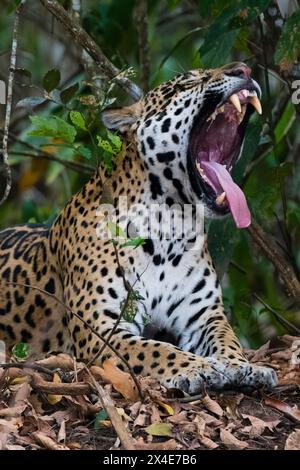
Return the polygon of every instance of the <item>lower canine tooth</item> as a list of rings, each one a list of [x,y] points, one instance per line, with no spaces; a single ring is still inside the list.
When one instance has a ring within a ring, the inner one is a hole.
[[[253,96],[250,98],[250,102],[254,108],[255,108],[258,113],[258,114],[262,114],[262,107],[260,101],[257,96]]]
[[[229,98],[229,100],[237,110],[240,114],[242,110],[240,101],[238,95],[234,93],[235,94],[232,94]]]
[[[221,205],[224,201],[226,197],[226,192],[224,192],[216,198],[216,203],[217,205]]]

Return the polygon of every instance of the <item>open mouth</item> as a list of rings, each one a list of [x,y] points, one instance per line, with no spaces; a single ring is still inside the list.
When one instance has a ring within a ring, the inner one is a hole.
[[[240,155],[246,129],[250,116],[256,110],[260,115],[262,110],[255,85],[251,83],[250,87],[237,90],[228,97],[226,101],[213,110],[206,110],[196,122],[191,132],[189,148],[189,157],[191,168],[192,183],[196,191],[200,189],[204,196],[207,204],[212,211],[221,215],[230,211],[238,228],[244,228],[249,226],[251,222],[251,216],[244,193],[238,185],[232,179],[231,172]]]

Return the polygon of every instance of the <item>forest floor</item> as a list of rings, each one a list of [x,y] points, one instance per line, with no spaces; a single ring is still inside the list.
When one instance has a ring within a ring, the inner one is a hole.
[[[49,356],[41,360],[27,360],[26,365],[18,362],[10,368],[7,364],[0,369],[0,448],[13,450],[34,449],[72,450],[83,449],[110,449],[122,447],[150,450],[233,449],[257,449],[262,450],[291,449],[300,450],[300,338],[285,335],[277,340],[269,342],[256,351],[250,350],[244,352],[254,364],[268,365],[276,369],[279,379],[279,386],[271,392],[257,391],[251,393],[243,391],[205,392],[195,397],[187,396],[177,390],[167,390],[150,378],[139,378],[143,398],[139,397],[139,392],[131,376],[115,367],[112,361],[105,361],[102,368],[95,366],[87,367],[65,354]],[[113,401],[112,406],[106,405],[109,400]]]

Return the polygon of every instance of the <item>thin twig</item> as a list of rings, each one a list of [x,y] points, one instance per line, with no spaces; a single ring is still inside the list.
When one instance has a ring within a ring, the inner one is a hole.
[[[123,305],[119,316],[114,325],[107,338],[108,344],[114,334],[122,319],[128,307],[129,302],[133,291],[133,288],[126,278],[125,275],[124,269],[121,264],[119,258],[117,247],[115,243],[113,243],[117,264],[120,270],[123,281],[124,286],[127,292],[127,295]],[[102,346],[92,359],[88,362],[87,366],[89,366],[95,362],[104,352],[106,348],[106,344],[103,344]]]
[[[100,334],[88,323],[78,314],[72,311],[71,308],[62,301],[54,294],[52,294],[43,289],[39,288],[38,286],[34,286],[29,284],[25,284],[13,282],[5,282],[5,284],[28,288],[31,288],[40,292],[50,297],[66,309],[69,313],[73,315],[78,319],[96,336],[107,345],[120,360],[124,363],[128,370],[136,386],[142,400],[143,397],[143,393],[139,382],[133,370],[128,362],[119,352],[114,346],[107,341],[107,339]]]
[[[298,328],[283,317],[272,307],[263,300],[257,293],[253,292],[252,294],[254,298],[260,302],[267,310],[269,310],[276,319],[288,332],[293,333],[300,334],[300,330]],[[235,262],[231,260],[231,265],[240,272],[246,275],[247,274],[246,270],[245,270]]]
[[[9,130],[11,115],[12,108],[13,90],[14,76],[16,67],[17,53],[18,39],[18,34],[20,15],[22,9],[26,1],[27,0],[22,0],[15,13],[15,17],[13,31],[10,64],[8,83],[7,92],[7,99],[5,119],[4,126],[3,143],[2,152],[2,164],[6,180],[4,192],[0,200],[0,205],[4,203],[8,197],[11,189],[12,184],[12,180],[11,169],[9,165],[8,158],[8,142]]]
[[[99,46],[95,42],[85,30],[81,27],[77,21],[72,19],[65,9],[55,0],[40,0],[44,6],[63,26],[66,31],[68,31],[77,46],[79,46],[87,52],[97,64],[99,72],[103,74],[107,78],[114,81],[131,96],[134,101],[138,101],[142,96],[143,94],[139,87],[125,76],[118,68],[113,65],[103,53]]]
[[[9,140],[11,140],[22,145],[33,152],[11,151],[10,150],[10,154],[14,155],[18,155],[22,157],[39,158],[45,159],[51,161],[55,161],[61,164],[67,168],[71,170],[89,175],[91,175],[97,170],[93,166],[78,162],[65,160],[57,156],[44,151],[37,147],[21,139],[14,134],[10,133]],[[0,133],[4,133],[1,129]]]
[[[267,310],[271,312],[278,322],[290,332],[295,334],[300,335],[300,330],[294,325],[284,318],[262,299],[261,297],[254,293],[253,295]]]
[[[125,425],[117,411],[114,403],[112,399],[102,386],[97,382],[86,366],[85,369],[91,380],[94,388],[98,395],[104,408],[105,409],[118,436],[122,445],[125,450],[134,450],[135,448],[132,439],[125,426]]]

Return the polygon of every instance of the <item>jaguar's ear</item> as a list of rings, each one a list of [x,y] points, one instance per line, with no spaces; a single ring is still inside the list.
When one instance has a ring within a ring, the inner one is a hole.
[[[142,106],[140,102],[137,102],[132,105],[121,108],[111,109],[105,110],[102,114],[102,119],[104,124],[108,129],[113,130],[117,129],[123,132],[130,130],[131,126],[136,122],[139,117],[141,113],[141,108]]]

